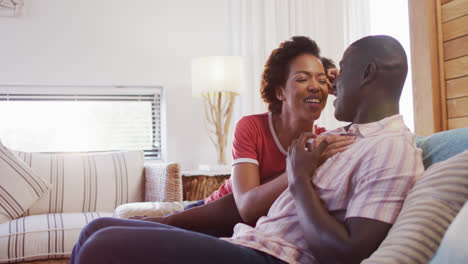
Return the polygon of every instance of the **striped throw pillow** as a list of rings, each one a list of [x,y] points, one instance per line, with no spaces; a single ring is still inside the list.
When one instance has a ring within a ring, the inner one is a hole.
[[[49,185],[43,180],[26,164],[13,155],[7,148],[0,143],[0,223],[2,223],[20,217],[25,211],[45,194],[49,192]]]
[[[40,177],[52,184],[51,190],[32,206],[24,215],[32,215],[50,213],[75,212],[92,212],[96,211],[107,212],[113,212],[118,205],[131,202],[142,202],[144,198],[144,158],[143,151],[121,151],[98,153],[71,153],[57,154],[20,152],[14,151],[16,155],[40,175]]]
[[[88,223],[93,220],[100,217],[109,217],[113,214],[109,212],[90,212],[82,213],[71,213],[45,214],[29,216],[16,219],[0,225],[0,263],[15,263],[25,261],[69,258],[73,248],[77,241],[82,228]]]
[[[367,259],[363,263],[367,264],[374,263],[384,264],[403,263],[407,264],[418,263],[428,263],[438,248],[441,240],[450,224],[458,212],[468,199],[468,150],[461,153],[446,160],[433,165],[418,179],[406,198],[401,212],[385,239],[377,250]]]

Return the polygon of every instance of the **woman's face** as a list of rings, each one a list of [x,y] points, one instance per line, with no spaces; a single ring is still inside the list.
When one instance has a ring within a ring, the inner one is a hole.
[[[277,98],[282,101],[282,113],[294,115],[295,118],[311,121],[318,119],[326,104],[328,93],[327,78],[321,61],[315,56],[311,54],[303,54],[298,56],[290,62],[288,75],[285,86],[277,90]]]

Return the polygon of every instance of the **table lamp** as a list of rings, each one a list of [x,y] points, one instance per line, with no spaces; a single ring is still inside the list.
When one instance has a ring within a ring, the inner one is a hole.
[[[228,134],[235,100],[235,96],[240,95],[242,75],[242,62],[241,57],[235,56],[210,56],[206,57],[193,58],[191,65],[192,87],[192,96],[203,97],[205,110],[206,126],[210,139],[216,147],[218,156],[218,164],[222,165],[226,165],[226,158],[225,154]]]

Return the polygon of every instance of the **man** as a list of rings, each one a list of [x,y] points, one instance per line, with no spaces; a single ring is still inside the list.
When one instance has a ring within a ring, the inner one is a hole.
[[[399,112],[399,99],[407,72],[406,54],[399,42],[389,36],[370,36],[356,41],[345,52],[340,65],[341,71],[334,81],[336,114],[338,120],[353,122],[348,126],[327,133],[353,135],[357,140],[347,150],[334,156],[317,168],[319,157],[328,144],[326,140],[316,139],[317,143],[308,143],[313,134],[302,134],[288,149],[287,168],[289,186],[272,205],[267,215],[258,220],[255,227],[240,223],[235,226],[233,237],[222,239],[148,221],[113,219],[97,219],[84,229],[72,256],[72,262],[90,263],[249,263],[359,263],[373,252],[385,237],[396,218],[406,195],[415,179],[423,173],[421,151],[417,149],[413,141],[413,136],[404,124]]]

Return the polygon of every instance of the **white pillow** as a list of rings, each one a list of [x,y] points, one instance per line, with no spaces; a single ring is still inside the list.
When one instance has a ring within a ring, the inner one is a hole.
[[[149,217],[158,217],[173,213],[177,211],[183,211],[186,206],[195,202],[193,201],[176,201],[172,202],[148,202],[130,203],[121,205],[116,208],[114,212],[113,217],[120,218],[128,218],[134,216],[143,216],[145,215]]]
[[[52,188],[49,194],[45,195],[27,211],[25,215],[31,215],[47,213],[76,212],[113,212],[118,205],[125,203],[143,201],[144,195],[144,156],[143,151],[127,151],[96,153],[75,153],[55,154],[18,152],[13,153],[23,160],[45,180],[52,184]]]
[[[0,223],[2,223],[20,217],[25,211],[45,194],[49,192],[49,185],[43,180],[28,166],[11,153],[7,148],[0,143]]]

